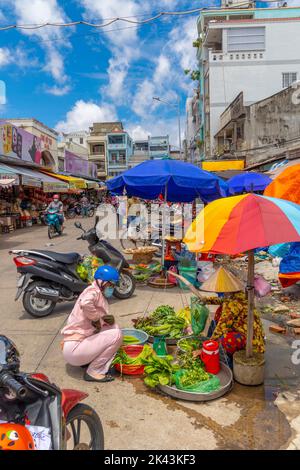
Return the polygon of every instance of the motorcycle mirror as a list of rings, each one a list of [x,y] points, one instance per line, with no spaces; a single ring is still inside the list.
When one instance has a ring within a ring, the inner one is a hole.
[[[74,225],[76,228],[83,230],[83,228],[80,222],[75,222]]]

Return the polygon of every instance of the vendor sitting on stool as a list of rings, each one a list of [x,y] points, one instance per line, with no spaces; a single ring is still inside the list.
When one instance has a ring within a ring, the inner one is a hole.
[[[114,357],[116,353],[122,344],[122,333],[113,316],[108,314],[108,303],[106,299],[112,296],[115,286],[119,279],[119,273],[115,268],[108,266],[102,266],[95,272],[93,284],[85,289],[78,299],[68,319],[67,324],[61,332],[64,337],[63,344],[63,355],[66,362],[73,366],[84,366],[89,364],[84,377],[85,381],[96,382],[109,382],[115,379],[108,372]]]

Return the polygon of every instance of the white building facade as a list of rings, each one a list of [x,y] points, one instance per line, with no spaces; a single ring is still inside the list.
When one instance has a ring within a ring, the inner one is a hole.
[[[198,21],[198,27],[200,42],[198,53],[201,74],[200,83],[200,94],[201,102],[199,114],[201,123],[200,140],[203,139],[203,158],[211,158],[216,156],[215,136],[220,128],[220,116],[242,90],[244,95],[244,102],[246,106],[263,99],[289,86],[294,82],[300,79],[300,55],[299,51],[300,37],[300,8],[291,8],[235,9],[204,11]]]

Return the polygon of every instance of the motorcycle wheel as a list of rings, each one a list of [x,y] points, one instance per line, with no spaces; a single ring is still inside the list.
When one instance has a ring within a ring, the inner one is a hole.
[[[23,296],[23,306],[26,312],[30,315],[36,318],[40,318],[48,316],[52,313],[56,305],[56,303],[50,300],[40,299],[34,296],[34,288],[40,286],[45,287],[45,284],[40,282],[34,282],[29,286],[33,289],[25,292]]]
[[[55,227],[53,225],[49,225],[48,228],[48,237],[50,240],[53,239],[56,233]]]
[[[102,424],[100,418],[93,408],[85,404],[79,403],[71,410],[66,419],[67,433],[70,437],[66,442],[66,450],[104,450],[104,434]]]
[[[114,297],[118,298],[119,299],[127,299],[131,297],[132,297],[136,287],[136,282],[134,278],[131,274],[126,271],[122,271],[120,274],[120,280],[118,285],[114,290]]]

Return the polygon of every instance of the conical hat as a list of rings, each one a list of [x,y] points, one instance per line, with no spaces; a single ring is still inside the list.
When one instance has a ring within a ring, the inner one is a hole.
[[[241,281],[223,267],[221,266],[216,272],[211,275],[209,279],[202,284],[200,290],[208,292],[223,293],[244,291],[245,287],[242,281]]]

